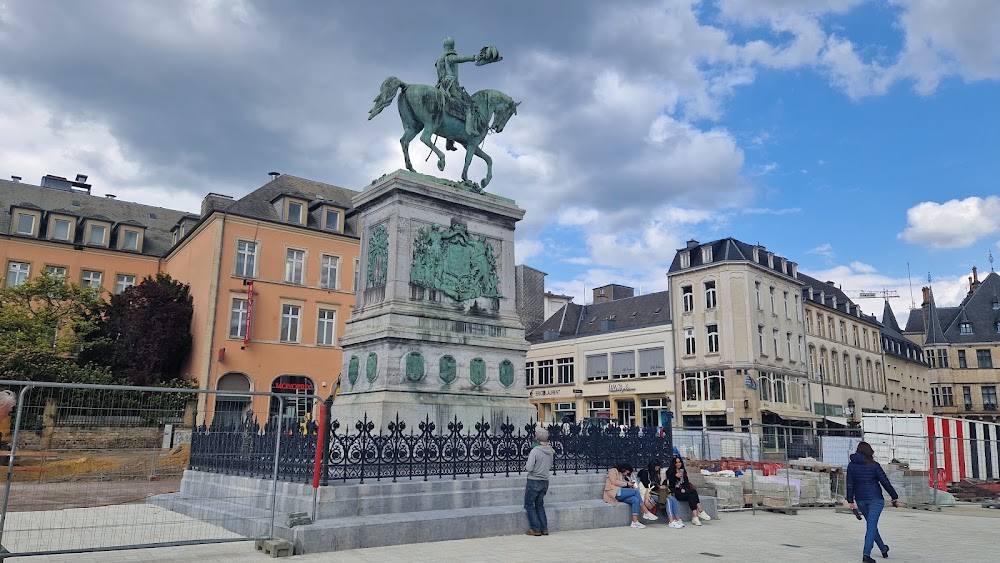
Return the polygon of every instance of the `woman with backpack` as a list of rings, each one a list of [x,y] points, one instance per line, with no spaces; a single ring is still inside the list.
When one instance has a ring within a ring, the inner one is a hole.
[[[870,444],[862,441],[858,445],[855,453],[851,455],[847,471],[846,500],[850,507],[863,515],[866,521],[866,531],[862,562],[867,563],[874,563],[871,553],[873,546],[877,544],[884,558],[888,558],[889,546],[884,543],[878,530],[878,521],[885,504],[882,489],[889,493],[894,507],[899,507],[898,495],[880,464],[874,460],[874,450]]]

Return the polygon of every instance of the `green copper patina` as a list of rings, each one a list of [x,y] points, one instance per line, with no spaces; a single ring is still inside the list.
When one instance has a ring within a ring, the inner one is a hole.
[[[406,378],[411,381],[416,382],[420,380],[424,377],[424,358],[419,352],[411,352],[406,356],[405,371]]]
[[[495,253],[485,236],[470,234],[462,221],[453,218],[450,228],[435,224],[429,228],[419,230],[414,242],[413,261],[410,272],[410,282],[419,286],[439,291],[456,301],[462,301],[479,297],[501,298]]]
[[[385,225],[380,225],[371,232],[369,239],[369,252],[367,268],[367,288],[384,286],[386,284],[388,260],[388,231]]]
[[[441,380],[448,384],[454,382],[457,376],[457,364],[455,359],[449,355],[441,356],[439,363],[439,373]]]
[[[499,379],[502,385],[506,387],[511,387],[515,382],[514,366],[512,362],[508,360],[504,360],[500,363],[499,370]]]
[[[455,51],[453,39],[447,38],[444,43],[444,52],[435,63],[438,81],[436,85],[408,84],[393,76],[385,79],[369,113],[369,120],[376,116],[396,98],[397,91],[401,91],[397,104],[405,132],[400,140],[407,169],[414,171],[409,154],[409,144],[419,133],[421,141],[438,156],[437,168],[444,171],[445,155],[432,141],[433,134],[447,139],[446,150],[454,150],[456,142],[464,147],[466,152],[462,177],[463,183],[477,190],[484,189],[492,179],[492,160],[480,147],[489,131],[500,133],[510,118],[515,114],[518,103],[502,92],[490,89],[479,91],[471,95],[460,85],[458,77],[458,64],[472,61],[478,66],[503,60],[494,46],[484,46],[476,56],[461,56]],[[468,179],[468,171],[473,156],[479,156],[487,163],[487,174],[479,186]]]
[[[377,377],[377,355],[374,351],[368,354],[366,365],[366,377],[369,382],[373,382]]]
[[[482,386],[486,380],[486,365],[484,360],[480,358],[474,358],[470,363],[470,378],[473,384],[477,386]]]
[[[355,384],[359,376],[359,369],[360,361],[357,356],[351,356],[349,361],[348,376],[349,381],[352,386]]]

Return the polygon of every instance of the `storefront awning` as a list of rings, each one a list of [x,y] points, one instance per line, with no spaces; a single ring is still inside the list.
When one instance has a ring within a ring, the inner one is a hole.
[[[848,423],[847,418],[843,417],[831,416],[826,416],[825,419],[827,422],[836,424],[842,426],[847,427]]]
[[[803,411],[782,410],[772,409],[760,409],[764,412],[769,412],[781,418],[788,420],[810,421],[821,420],[821,416],[811,413]]]

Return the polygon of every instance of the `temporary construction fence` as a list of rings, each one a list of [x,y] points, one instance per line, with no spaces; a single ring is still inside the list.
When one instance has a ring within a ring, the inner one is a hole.
[[[293,406],[316,398],[296,395],[293,404],[284,394],[34,382],[0,381],[0,390],[12,393],[17,402],[10,415],[9,431],[0,430],[6,471],[0,526],[0,545],[6,557],[74,553],[262,539],[271,538],[277,515],[275,510],[278,458],[285,454],[281,439],[298,426]],[[272,469],[260,473],[272,486],[234,496],[233,491],[183,490],[180,477],[190,464],[190,441],[193,430],[214,404],[235,404],[274,427],[267,445],[256,450],[255,464]],[[164,507],[190,502],[200,507],[198,520]]]

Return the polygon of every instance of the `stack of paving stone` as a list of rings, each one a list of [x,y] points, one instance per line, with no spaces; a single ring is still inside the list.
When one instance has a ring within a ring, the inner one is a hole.
[[[708,484],[714,487],[719,509],[726,508],[742,508],[744,505],[744,486],[740,481],[733,477],[729,477],[714,475],[710,475],[704,477]]]

